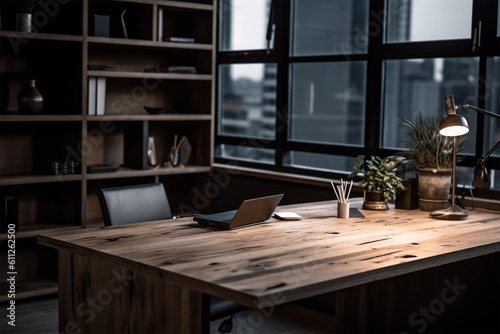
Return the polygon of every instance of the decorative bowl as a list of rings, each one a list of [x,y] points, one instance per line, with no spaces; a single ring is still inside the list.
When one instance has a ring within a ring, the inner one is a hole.
[[[156,115],[161,113],[164,109],[164,107],[152,107],[144,106],[144,108],[149,114]]]

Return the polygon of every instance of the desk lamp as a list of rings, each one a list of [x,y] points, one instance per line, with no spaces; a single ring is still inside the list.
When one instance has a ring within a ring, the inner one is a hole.
[[[468,124],[466,120],[463,116],[456,114],[454,100],[452,94],[445,97],[446,115],[441,121],[439,125],[439,132],[442,136],[453,137],[452,179],[452,202],[451,207],[443,210],[435,210],[430,213],[431,218],[451,220],[461,220],[466,219],[468,215],[466,211],[455,205],[455,189],[456,167],[456,137],[463,135],[469,132]]]
[[[460,115],[456,114],[455,109],[467,109],[482,113],[498,119],[500,115],[491,112],[468,104],[459,106],[455,106],[453,95],[449,95],[445,97],[446,112],[447,114],[442,120],[439,125],[439,131],[442,136],[453,136],[453,152],[452,187],[452,207],[446,210],[436,210],[430,213],[430,217],[438,219],[459,220],[467,218],[467,212],[455,206],[455,181],[456,159],[456,137],[465,134],[469,132],[467,121]],[[474,168],[474,178],[472,184],[475,188],[484,188],[488,189],[490,186],[490,181],[484,163],[500,145],[500,140],[485,156],[478,160]]]

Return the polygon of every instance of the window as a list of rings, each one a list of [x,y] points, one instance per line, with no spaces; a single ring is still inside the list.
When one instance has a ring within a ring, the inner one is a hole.
[[[289,140],[319,143],[330,143],[362,146],[364,142],[364,121],[366,78],[366,61],[337,62],[319,62],[293,63],[290,67]]]
[[[247,138],[275,139],[275,134],[276,74],[276,64],[231,64],[229,65],[222,65],[219,69],[219,101],[224,102],[219,105],[219,113],[218,134]]]
[[[431,116],[435,114],[444,116],[444,97],[453,92],[456,104],[462,105],[467,103],[477,105],[477,86],[479,71],[479,59],[475,57],[457,57],[455,58],[432,58],[420,59],[388,60],[384,62],[384,74],[385,82],[383,110],[383,124],[382,147],[389,149],[399,149],[402,138],[406,137],[407,127],[402,127],[398,115],[409,119],[413,113],[420,112],[425,116]],[[475,147],[476,119],[476,115],[474,112],[466,116],[470,128],[469,139],[464,143],[465,147],[463,152],[474,153]]]
[[[291,17],[292,15],[291,26],[292,46],[290,52],[292,56],[315,55],[325,55],[355,53],[366,53],[368,44],[366,40],[368,24],[368,6],[369,2],[366,0],[339,0],[335,1],[316,0],[312,1],[292,1]]]
[[[498,6],[497,11],[498,11],[497,18],[497,37],[500,36],[500,6]]]
[[[423,0],[413,1],[389,0],[387,4],[388,12],[386,31],[388,43],[398,42],[409,42],[443,40],[471,38],[472,10],[473,0]]]
[[[219,10],[218,95],[215,161],[222,164],[236,161],[241,165],[268,170],[329,178],[347,176],[358,154],[387,156],[401,151],[401,144],[407,133],[397,115],[408,117],[417,110],[426,115],[444,114],[444,96],[453,94],[457,104],[469,104],[500,113],[500,12],[498,1],[452,0],[219,0]],[[470,131],[465,150],[461,152],[461,165],[471,170],[477,160],[486,154],[500,139],[500,125],[498,120],[472,111],[459,110],[469,121]],[[490,157],[487,163],[493,177],[500,162],[500,150]],[[494,181],[495,192],[500,190],[500,174]]]
[[[220,45],[220,50],[224,51],[231,50],[247,50],[262,49],[266,48],[266,32],[268,21],[271,0],[253,0],[249,1],[241,0],[222,0],[219,5],[220,15],[223,19],[221,20],[219,41]]]

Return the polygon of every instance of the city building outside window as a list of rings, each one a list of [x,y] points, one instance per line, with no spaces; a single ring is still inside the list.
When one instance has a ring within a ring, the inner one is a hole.
[[[409,117],[417,111],[425,115],[444,116],[444,96],[453,94],[457,104],[469,104],[500,113],[500,9],[497,0],[219,0],[217,123],[215,142],[215,162],[219,164],[233,163],[261,170],[331,178],[346,177],[359,154],[384,156],[395,154],[403,149],[401,145],[407,133],[398,116]],[[459,111],[468,119],[470,131],[460,165],[468,171],[460,182],[469,187],[474,163],[500,140],[499,120],[473,112]],[[493,197],[500,191],[500,149],[487,161],[493,181]]]

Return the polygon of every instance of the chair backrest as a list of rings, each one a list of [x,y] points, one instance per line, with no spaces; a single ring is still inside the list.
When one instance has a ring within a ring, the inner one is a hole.
[[[172,218],[172,213],[165,190],[162,183],[153,183],[141,185],[111,188],[106,188],[96,191],[100,204],[105,226],[111,226]]]

